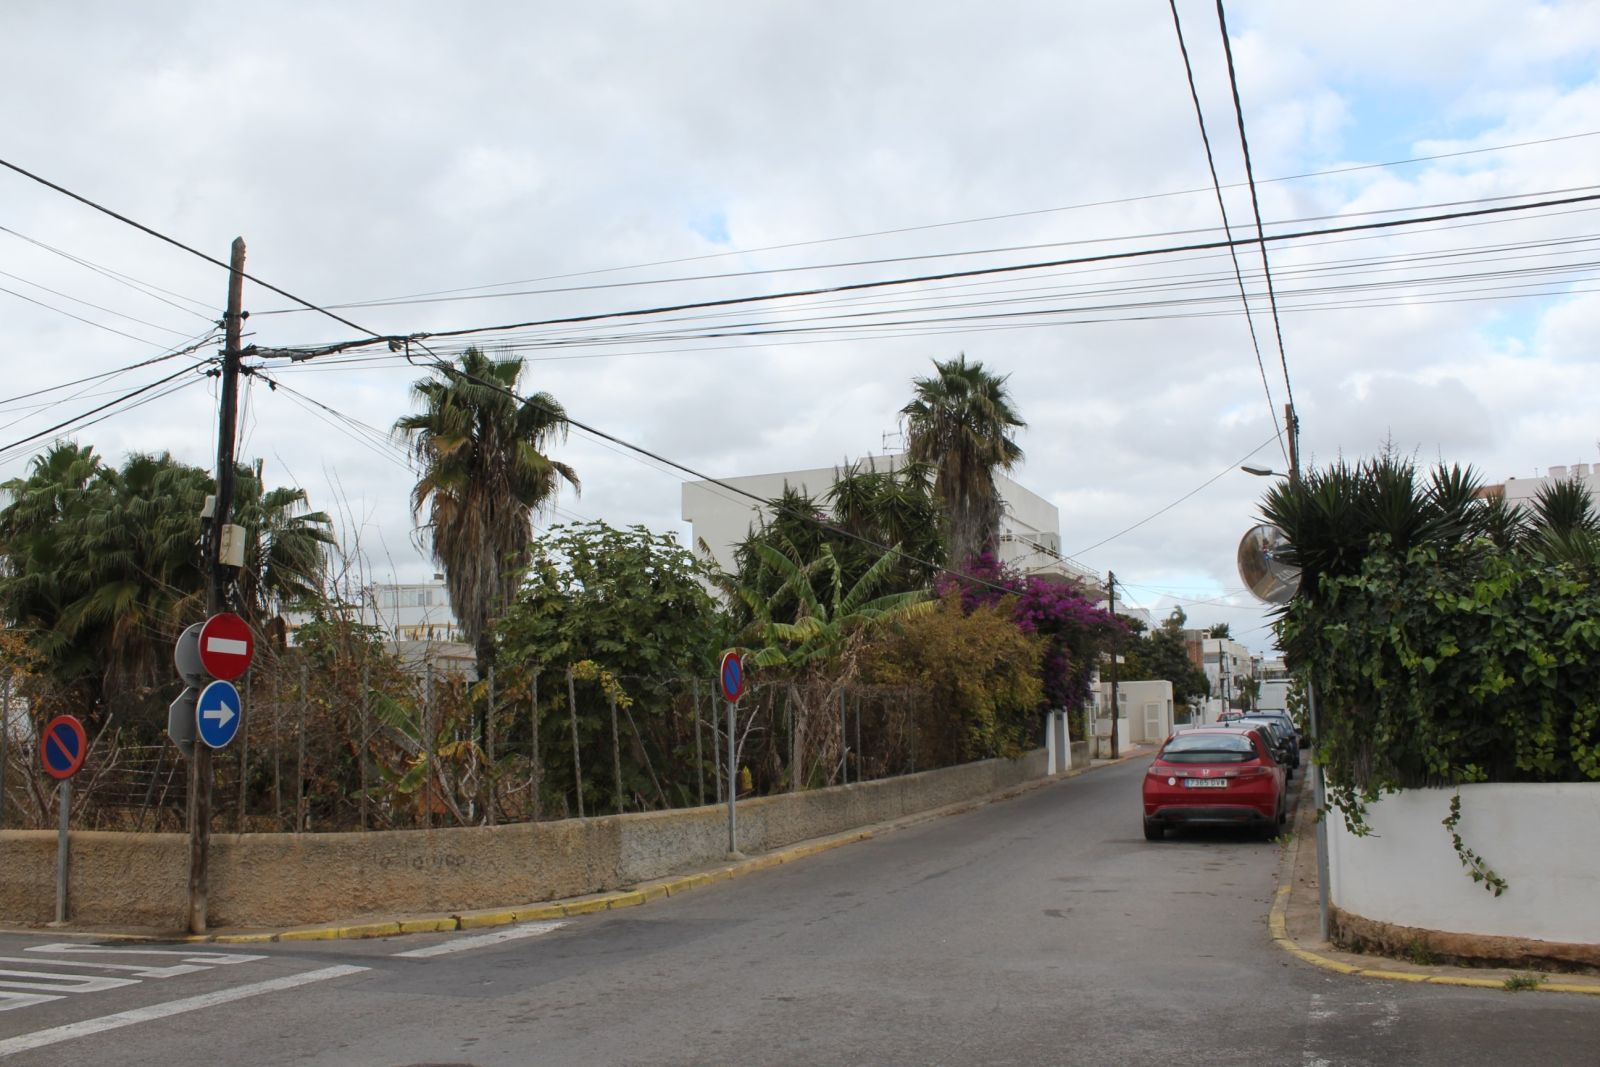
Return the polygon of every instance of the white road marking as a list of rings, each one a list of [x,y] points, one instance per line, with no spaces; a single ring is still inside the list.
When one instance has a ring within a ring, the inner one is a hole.
[[[187,964],[233,965],[266,959],[266,955],[234,953],[198,952],[185,950],[106,947],[67,942],[28,947],[25,951],[44,954],[140,955],[175,956]]]
[[[53,967],[81,968],[128,972],[143,978],[166,978],[211,970],[210,965],[181,964],[168,967],[160,967],[144,965],[110,963],[96,960],[66,960],[0,956],[0,963],[22,963],[32,965],[48,964]]]
[[[0,989],[0,1012],[27,1007],[62,999],[59,995],[13,992]]]
[[[212,1007],[218,1005],[367,971],[366,966],[340,965],[278,978],[135,1009],[0,1040],[0,1058],[128,1026]]]
[[[425,958],[485,947],[513,940],[546,934],[567,925],[564,921],[534,923],[504,928],[486,934],[462,938],[416,949],[396,953],[392,955],[402,958]]]
[[[138,984],[139,979],[70,974],[61,974],[42,971],[6,969],[0,969],[0,987],[55,993],[75,993],[98,992]]]

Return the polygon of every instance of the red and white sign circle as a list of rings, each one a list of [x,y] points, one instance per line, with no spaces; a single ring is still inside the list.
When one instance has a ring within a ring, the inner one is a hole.
[[[202,627],[199,638],[199,652],[202,665],[209,675],[220,680],[231,681],[240,677],[247,671],[253,658],[254,638],[247,624],[236,614],[225,612],[210,617]]]

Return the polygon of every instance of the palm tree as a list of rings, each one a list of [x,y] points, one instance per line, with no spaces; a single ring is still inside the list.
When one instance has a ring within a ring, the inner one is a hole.
[[[396,420],[394,431],[407,441],[420,472],[411,496],[414,515],[426,510],[433,557],[444,571],[452,608],[474,650],[480,677],[485,676],[493,656],[493,618],[511,602],[517,576],[528,560],[532,518],[539,509],[553,503],[562,480],[579,490],[580,482],[572,468],[544,454],[551,442],[565,439],[567,424],[563,408],[546,392],[522,399],[516,391],[524,366],[521,358],[492,359],[473,347],[461,354],[459,367],[441,368],[441,375],[415,381],[411,393],[424,409]]]
[[[952,361],[934,361],[936,373],[931,377],[914,379],[915,398],[899,412],[907,429],[911,461],[931,464],[935,471],[935,493],[944,507],[949,558],[958,565],[997,546],[1002,506],[994,481],[995,471],[1012,471],[1024,455],[1009,433],[1026,425],[1013,408],[1006,386],[1007,377],[986,372],[981,362],[968,363],[963,353]]]

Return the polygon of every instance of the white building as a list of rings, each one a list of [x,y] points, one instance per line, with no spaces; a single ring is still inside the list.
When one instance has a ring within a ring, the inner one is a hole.
[[[1487,486],[1483,491],[1488,494],[1502,495],[1508,504],[1530,507],[1540,490],[1557,483],[1576,480],[1587,487],[1591,498],[1600,508],[1600,464],[1575,463],[1570,465],[1555,465],[1548,467],[1546,475],[1529,478],[1508,477],[1503,484]]]
[[[786,485],[822,502],[842,468],[828,467],[720,479],[722,484],[706,481],[687,482],[682,489],[682,518],[692,526],[691,542],[698,554],[702,542],[719,569],[733,571],[735,548],[772,513],[770,507],[723,487],[730,486],[768,502],[782,495]],[[1099,575],[1060,556],[1059,511],[1053,504],[999,473],[996,482],[1004,506],[998,555],[1001,561],[1027,574],[1059,575],[1098,587]],[[898,454],[868,457],[862,465],[892,471],[905,457]]]
[[[451,609],[448,592],[442,576],[436,574],[432,581],[406,584],[375,584],[366,588],[364,602],[361,606],[361,620],[363,624],[378,627],[389,642],[420,641],[462,641],[465,637]]]
[[[1247,647],[1229,638],[1216,638],[1204,637],[1199,640],[1200,665],[1210,683],[1212,698],[1221,700],[1224,707],[1231,707],[1239,694],[1238,683],[1241,678],[1251,677],[1254,669],[1254,662]]]

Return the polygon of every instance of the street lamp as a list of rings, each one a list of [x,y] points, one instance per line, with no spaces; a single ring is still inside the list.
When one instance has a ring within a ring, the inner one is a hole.
[[[1239,468],[1244,472],[1259,477],[1270,477],[1289,478],[1290,475],[1264,468],[1244,465]]]

